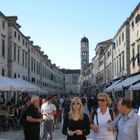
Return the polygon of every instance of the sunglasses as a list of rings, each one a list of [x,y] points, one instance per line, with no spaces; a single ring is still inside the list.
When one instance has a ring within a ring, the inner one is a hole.
[[[98,99],[98,101],[102,101],[103,102],[108,100],[102,99]]]
[[[80,105],[80,103],[72,103],[72,105]]]

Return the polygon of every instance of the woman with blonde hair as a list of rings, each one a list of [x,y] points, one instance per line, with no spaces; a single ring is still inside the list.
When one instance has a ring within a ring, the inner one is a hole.
[[[86,134],[87,136],[90,132],[89,124],[89,120],[88,115],[83,112],[83,106],[80,98],[78,97],[76,97],[72,99],[70,108],[70,112],[64,116],[64,120],[63,124],[62,133],[65,135],[67,135],[67,140],[86,140]]]
[[[108,94],[106,93],[99,93],[98,96],[98,103],[99,107],[96,111],[96,113],[94,110],[94,113],[91,113],[90,118],[90,127],[91,129],[94,133],[94,139],[97,140],[115,140],[114,133],[112,129],[111,131],[112,126],[111,125],[112,120],[115,118],[115,113],[110,109],[109,108],[110,103],[111,105],[111,100]]]

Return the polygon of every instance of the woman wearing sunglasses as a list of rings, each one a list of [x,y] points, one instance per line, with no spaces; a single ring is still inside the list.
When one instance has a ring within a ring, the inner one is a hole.
[[[64,116],[64,120],[63,124],[62,133],[65,135],[67,135],[67,140],[86,140],[86,134],[87,136],[90,132],[89,121],[88,115],[83,112],[83,106],[80,98],[78,97],[74,97],[76,98],[72,99],[70,108],[70,112],[66,115]]]
[[[112,129],[111,131],[112,126],[111,125],[111,121],[115,118],[115,114],[113,111],[111,115],[110,111],[109,106],[111,102],[111,100],[108,94],[104,93],[99,93],[98,96],[98,102],[99,108],[97,109],[95,114],[94,117],[90,117],[91,119],[90,127],[91,129],[94,133],[94,140],[115,140],[114,133]]]

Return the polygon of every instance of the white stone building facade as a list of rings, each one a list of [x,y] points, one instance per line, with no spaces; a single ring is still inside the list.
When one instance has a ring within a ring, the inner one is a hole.
[[[135,78],[138,77],[140,73],[140,2],[126,20],[120,27],[112,39],[112,43],[107,45],[105,42],[107,41],[105,41],[99,42],[96,46],[95,51],[95,55],[92,60],[92,72],[91,74],[93,78],[92,82],[93,81],[91,86],[95,89],[96,89],[96,93],[98,93],[102,91],[106,88],[110,86],[114,83],[118,81],[120,82],[120,86],[119,84],[113,87],[117,88],[114,90],[113,88],[112,93],[114,93],[122,96],[126,96],[130,97],[130,95],[131,95],[135,96],[134,91],[128,90],[140,81],[140,79]],[[88,80],[86,75],[82,74],[81,76],[80,74],[79,80],[78,82],[82,89],[82,84],[85,79],[85,77],[87,82],[91,81],[90,80],[90,76]],[[88,71],[89,68],[88,65],[84,72]],[[132,94],[129,93],[131,92]],[[130,98],[133,99],[135,98]]]
[[[139,3],[132,13],[129,18],[129,22],[130,34],[130,73],[132,74],[136,73],[140,71],[140,3]]]
[[[21,26],[17,23],[17,17],[15,16],[6,16],[2,13],[0,13],[0,65],[0,75],[7,76],[11,78],[20,78],[33,84],[39,87],[48,93],[53,94],[60,93],[64,94],[65,93],[64,88],[64,75],[61,71],[56,65],[51,63],[51,61],[46,54],[42,51],[40,46],[32,44],[34,43],[30,39],[30,37],[23,34],[20,29]]]
[[[0,75],[7,76],[8,74],[8,21],[4,15],[4,14],[0,12]]]

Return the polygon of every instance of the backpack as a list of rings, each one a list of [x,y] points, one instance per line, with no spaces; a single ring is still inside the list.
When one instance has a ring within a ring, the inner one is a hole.
[[[98,118],[97,109],[96,109],[94,110],[93,110],[90,116],[90,122],[93,123],[94,117],[96,117],[97,125],[99,125]],[[109,113],[111,117],[112,120],[114,120],[114,116],[113,113],[114,113],[112,109],[109,109]]]

